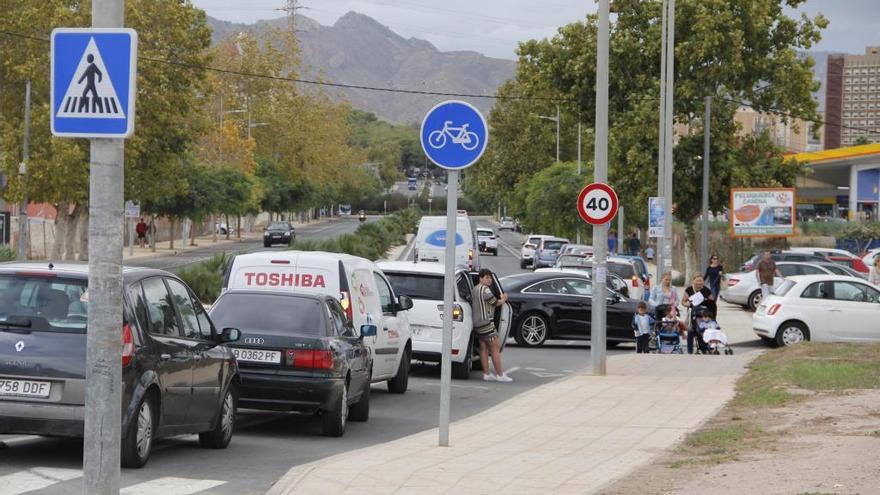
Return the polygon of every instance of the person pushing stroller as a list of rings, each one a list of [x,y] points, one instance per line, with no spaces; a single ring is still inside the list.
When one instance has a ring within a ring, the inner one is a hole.
[[[705,286],[703,275],[698,273],[692,277],[692,285],[685,290],[681,302],[682,305],[688,308],[688,319],[687,348],[688,354],[693,354],[696,340],[697,351],[701,353],[708,353],[708,348],[702,337],[699,325],[698,311],[700,307],[710,311],[713,319],[717,313],[717,307],[710,289]]]

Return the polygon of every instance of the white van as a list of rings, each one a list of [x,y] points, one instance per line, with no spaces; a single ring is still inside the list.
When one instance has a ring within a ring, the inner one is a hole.
[[[443,264],[445,260],[446,226],[447,220],[446,216],[424,216],[420,221],[415,241],[414,258],[416,262],[437,262]],[[467,216],[457,216],[456,231],[456,248],[455,265],[471,270],[477,270],[479,266],[479,252],[475,229]]]
[[[223,289],[239,289],[329,294],[338,298],[356,330],[367,324],[378,326],[377,336],[363,338],[373,358],[372,382],[388,381],[389,392],[403,393],[407,390],[410,359],[412,351],[411,334],[407,311],[412,307],[412,300],[406,296],[397,297],[385,276],[374,263],[366,259],[345,254],[318,252],[290,251],[273,251],[237,255],[230,261],[224,279]]]
[[[397,293],[408,295],[413,300],[413,308],[408,312],[413,333],[413,359],[440,362],[442,346],[443,298],[445,268],[442,264],[402,262],[378,262],[380,267]],[[478,274],[459,267],[456,271],[456,289],[454,293],[453,321],[452,374],[456,379],[468,379],[472,368],[479,363],[479,346],[473,328],[471,292],[478,281]],[[500,338],[501,350],[503,351],[509,334],[512,318],[511,304],[505,304],[496,310],[495,322]],[[493,274],[493,292],[500,294],[504,290]]]

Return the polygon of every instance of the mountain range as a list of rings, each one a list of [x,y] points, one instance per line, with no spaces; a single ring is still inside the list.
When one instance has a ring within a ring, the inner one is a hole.
[[[304,63],[303,77],[310,78],[320,77],[328,81],[362,86],[481,95],[493,95],[502,82],[514,76],[516,65],[514,61],[487,57],[474,51],[441,52],[428,41],[415,38],[405,38],[368,16],[350,11],[338,19],[333,26],[325,26],[305,16],[296,15],[295,25]],[[329,89],[331,93],[339,92],[356,108],[369,111],[388,121],[400,123],[420,122],[428,108],[449,97],[429,95],[418,95],[357,89]],[[215,43],[231,35],[248,30],[258,32],[270,26],[285,26],[289,21],[285,18],[259,22],[253,25],[237,24],[208,17],[208,24],[213,30],[213,39]],[[464,98],[488,114],[494,102],[491,98]]]

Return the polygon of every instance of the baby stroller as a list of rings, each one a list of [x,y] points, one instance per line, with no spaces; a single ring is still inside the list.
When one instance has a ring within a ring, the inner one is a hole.
[[[678,320],[672,321],[664,321],[664,318],[668,312],[669,308],[669,304],[663,304],[656,307],[654,311],[654,329],[649,347],[649,351],[663,354],[683,354],[679,329],[679,324]]]
[[[722,353],[725,355],[733,355],[733,351],[724,332],[723,332],[715,319],[712,311],[704,307],[698,307],[696,311],[698,332],[703,343],[700,348],[704,354],[709,354],[718,355]],[[708,316],[708,319],[704,319],[703,316]]]

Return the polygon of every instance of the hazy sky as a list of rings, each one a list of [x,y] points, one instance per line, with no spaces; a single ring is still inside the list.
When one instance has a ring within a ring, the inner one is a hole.
[[[553,36],[559,26],[581,19],[589,12],[596,11],[595,1],[589,0],[303,0],[298,3],[306,8],[298,11],[326,25],[332,24],[345,13],[353,10],[370,16],[405,37],[415,37],[428,40],[441,50],[473,50],[495,57],[514,59],[517,41]],[[880,33],[877,29],[879,0],[808,0],[803,10],[812,15],[821,12],[832,21],[815,50],[839,51],[863,54],[864,46],[880,44]],[[206,10],[209,15],[223,20],[246,23],[286,15],[278,9],[286,5],[285,0],[192,0],[195,5]]]

